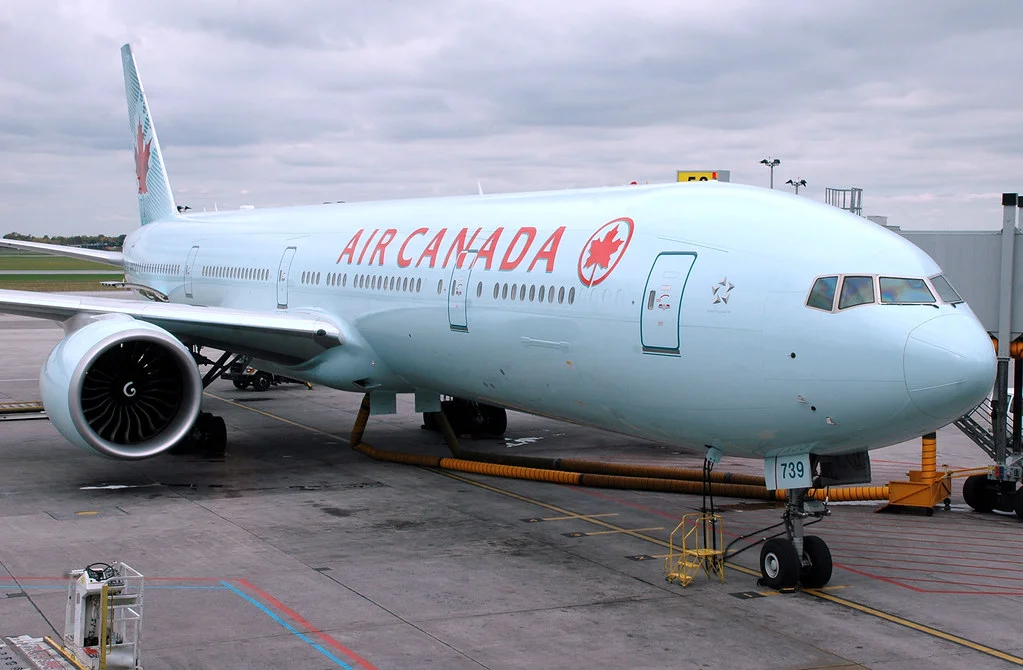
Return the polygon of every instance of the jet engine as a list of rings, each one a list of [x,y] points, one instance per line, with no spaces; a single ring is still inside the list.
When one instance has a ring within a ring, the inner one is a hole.
[[[199,413],[203,385],[198,370],[188,349],[163,328],[122,315],[93,316],[86,324],[70,333],[54,347],[42,369],[40,380],[41,397],[49,418],[57,430],[72,443],[109,457],[121,459],[143,459],[168,450],[186,436]]]

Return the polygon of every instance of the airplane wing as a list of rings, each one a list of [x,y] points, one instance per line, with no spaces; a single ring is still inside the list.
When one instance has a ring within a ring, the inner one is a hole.
[[[294,365],[310,359],[326,350],[343,344],[345,339],[342,327],[318,312],[296,312],[268,313],[222,308],[80,296],[56,293],[42,293],[12,290],[0,290],[0,313],[32,317],[64,322],[79,316],[90,316],[106,314],[122,314],[159,326],[187,344],[198,344],[287,365]]]
[[[0,247],[4,247],[26,251],[32,251],[103,263],[115,266],[123,267],[123,253],[50,244],[4,239],[0,239]]]

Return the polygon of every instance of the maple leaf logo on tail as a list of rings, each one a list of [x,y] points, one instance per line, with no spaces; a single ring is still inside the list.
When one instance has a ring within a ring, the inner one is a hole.
[[[609,276],[624,255],[632,238],[634,226],[634,221],[626,216],[607,223],[591,235],[584,246],[578,262],[578,272],[581,282],[586,286],[591,287],[600,283]]]
[[[135,147],[135,156],[136,172],[138,183],[138,192],[140,195],[148,193],[147,180],[148,174],[152,140],[144,144],[144,136],[141,122],[138,124]]]

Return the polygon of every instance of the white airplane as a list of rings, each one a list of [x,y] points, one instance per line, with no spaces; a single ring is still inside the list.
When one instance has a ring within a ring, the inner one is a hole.
[[[710,463],[723,455],[765,459],[768,487],[787,488],[786,537],[769,540],[760,554],[764,581],[771,586],[822,586],[831,577],[831,555],[823,541],[803,533],[802,518],[822,511],[805,493],[812,486],[870,481],[868,450],[910,439],[949,423],[981,402],[992,387],[996,361],[989,336],[931,258],[901,237],[860,217],[809,200],[759,188],[711,182],[184,214],[178,213],[132,52],[127,44],[122,50],[141,222],[118,253],[5,241],[1,243],[123,266],[126,282],[148,302],[0,290],[0,311],[60,321],[67,332],[40,372],[41,397],[54,427],[69,441],[111,458],[136,459],[160,455],[196,431],[221,448],[227,438],[223,420],[199,411],[204,384],[191,349],[200,345],[254,357],[259,369],[370,396],[373,413],[394,413],[396,393],[415,393],[417,411],[438,411],[442,395],[454,397],[453,421],[479,420],[492,434],[504,431],[505,407],[706,452]]]

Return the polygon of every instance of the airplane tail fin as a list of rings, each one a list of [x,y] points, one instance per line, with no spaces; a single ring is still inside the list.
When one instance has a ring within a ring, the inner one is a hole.
[[[176,217],[177,213],[155,129],[130,45],[125,43],[121,50],[130,127],[133,139],[140,217],[142,225]]]

